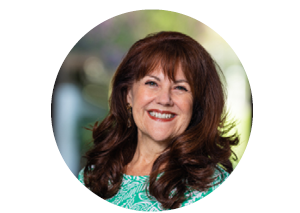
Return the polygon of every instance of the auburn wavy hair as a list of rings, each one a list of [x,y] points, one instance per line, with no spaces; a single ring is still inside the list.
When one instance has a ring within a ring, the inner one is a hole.
[[[92,129],[94,146],[85,155],[87,162],[84,172],[84,180],[86,187],[99,196],[105,199],[113,197],[119,191],[126,165],[132,161],[137,145],[137,129],[132,116],[128,116],[127,107],[127,94],[134,82],[139,80],[159,66],[163,69],[164,74],[173,80],[179,65],[183,71],[192,89],[193,99],[193,112],[191,120],[186,130],[181,134],[169,139],[166,149],[156,160],[153,165],[149,180],[149,193],[159,201],[165,209],[171,209],[178,208],[185,199],[184,194],[189,189],[204,191],[212,186],[214,172],[218,164],[230,173],[233,169],[229,158],[233,155],[236,161],[237,157],[230,147],[238,144],[239,138],[236,133],[230,134],[228,133],[235,126],[233,122],[225,124],[226,119],[225,104],[226,93],[221,81],[223,74],[216,63],[205,49],[197,42],[189,36],[176,32],[160,32],[155,34],[151,34],[133,44],[117,69],[112,81],[112,91],[109,101],[110,110],[108,115],[100,124],[96,122]],[[132,126],[127,128],[128,119],[130,119]],[[161,173],[160,179],[156,176]]]

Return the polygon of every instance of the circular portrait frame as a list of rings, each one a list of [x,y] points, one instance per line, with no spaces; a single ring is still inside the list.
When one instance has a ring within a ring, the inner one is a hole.
[[[125,56],[129,48],[137,41],[152,33],[164,31],[173,31],[182,33],[191,37],[201,44],[218,64],[224,75],[223,83],[227,91],[226,111],[228,112],[228,121],[236,121],[236,128],[232,131],[237,131],[240,139],[239,145],[232,148],[238,157],[236,161],[232,155],[233,169],[237,166],[246,148],[250,136],[252,121],[252,99],[250,87],[247,76],[241,62],[227,43],[216,33],[206,25],[197,20],[178,13],[160,10],[141,10],[122,14],[107,20],[95,27],[80,39],[75,45],[67,56],[62,65],[56,80],[53,92],[52,105],[52,124],[57,145],[64,160],[73,174],[77,176],[79,172],[86,165],[86,160],[82,157],[91,147],[93,142],[92,133],[89,129],[96,121],[101,122],[107,115],[109,111],[108,99],[111,93],[111,80],[120,63]]]

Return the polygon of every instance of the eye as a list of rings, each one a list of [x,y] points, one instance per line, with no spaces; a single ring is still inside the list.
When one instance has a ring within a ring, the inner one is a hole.
[[[148,81],[144,84],[151,86],[157,86],[157,84],[153,81]]]
[[[177,86],[175,89],[186,91],[188,91],[185,87],[181,86]]]

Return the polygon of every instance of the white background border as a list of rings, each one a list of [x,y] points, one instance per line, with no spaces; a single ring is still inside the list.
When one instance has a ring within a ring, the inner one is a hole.
[[[82,186],[64,162],[56,145],[51,126],[51,97],[56,76],[66,56],[77,41],[95,26],[108,19],[126,12],[145,9],[159,9],[172,11],[184,14],[201,21],[221,36],[230,46],[240,59],[248,76],[253,95],[253,124],[249,142],[242,159],[230,178],[213,193],[195,204],[173,211],[180,212],[189,211],[198,212],[299,212],[298,200],[299,182],[298,159],[299,138],[298,134],[299,120],[299,91],[298,74],[300,70],[298,65],[300,44],[299,22],[300,18],[297,1],[287,1],[280,3],[272,1],[226,1],[161,1],[112,1],[16,1],[8,3],[1,3],[1,89],[1,125],[2,129],[1,166],[1,212],[107,212],[111,211],[134,212],[113,205],[100,199]]]

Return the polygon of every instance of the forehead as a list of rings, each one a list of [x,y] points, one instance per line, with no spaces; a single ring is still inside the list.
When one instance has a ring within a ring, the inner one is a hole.
[[[160,67],[159,67],[155,69],[151,71],[150,71],[145,75],[148,76],[155,76],[160,78],[161,79],[168,79],[172,81],[184,80],[187,81],[187,79],[184,73],[180,67],[175,71],[171,73],[165,71]]]

